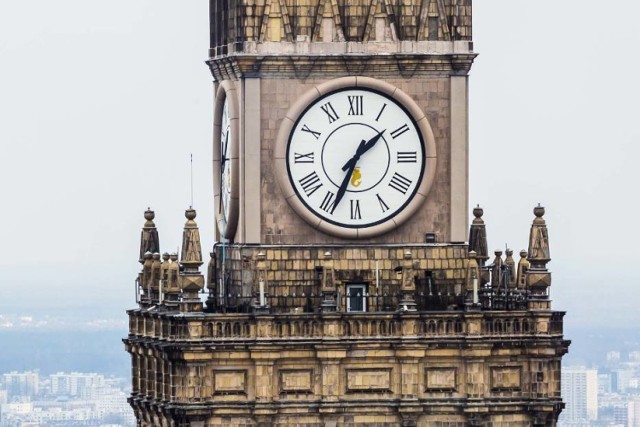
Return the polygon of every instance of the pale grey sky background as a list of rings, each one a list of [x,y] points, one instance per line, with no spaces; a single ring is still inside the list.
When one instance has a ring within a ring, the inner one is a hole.
[[[208,2],[201,0],[55,0],[0,0],[0,315],[17,307],[27,310],[102,308],[115,318],[134,306],[133,281],[138,270],[138,241],[145,208],[150,205],[156,212],[162,250],[173,250],[180,244],[184,210],[190,205],[189,156],[193,152],[194,192],[205,257],[214,240],[211,173],[212,80],[205,63],[208,45]],[[640,4],[632,0],[613,0],[604,7],[594,0],[475,0],[474,39],[479,54],[470,76],[470,203],[484,206],[491,248],[526,248],[533,206],[539,202],[547,207],[554,275],[552,294],[555,309],[568,310],[567,323],[586,325],[640,320],[636,216],[640,208],[636,186],[640,179],[638,109],[640,86],[637,76],[639,36],[636,25]]]

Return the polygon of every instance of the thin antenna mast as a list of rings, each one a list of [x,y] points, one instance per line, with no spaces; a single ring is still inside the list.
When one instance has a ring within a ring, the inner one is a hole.
[[[190,209],[193,208],[193,156],[191,152],[190,157],[190,168],[191,194],[191,200]]]

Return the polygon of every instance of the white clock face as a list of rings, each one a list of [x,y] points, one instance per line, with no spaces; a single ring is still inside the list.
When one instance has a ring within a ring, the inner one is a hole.
[[[223,216],[225,224],[228,222],[231,196],[231,183],[232,171],[231,152],[230,141],[232,141],[231,128],[231,121],[229,111],[229,102],[225,99],[222,112],[220,138],[220,188],[221,201],[219,214]]]
[[[219,235],[221,239],[234,239],[238,221],[238,164],[239,158],[238,137],[239,133],[238,128],[239,119],[237,94],[232,81],[225,80],[221,82],[216,93],[214,112],[213,161],[214,201],[215,208],[216,222],[218,226]]]
[[[297,197],[305,207],[322,221],[344,228],[367,228],[390,221],[406,207],[419,189],[425,173],[425,146],[419,127],[408,111],[393,98],[373,89],[365,88],[345,88],[327,94],[313,101],[301,114],[291,130],[286,153],[286,163],[289,179]]]

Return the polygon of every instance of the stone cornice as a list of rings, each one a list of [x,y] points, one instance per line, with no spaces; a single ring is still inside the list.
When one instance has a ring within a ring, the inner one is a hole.
[[[295,78],[299,79],[314,78],[332,78],[351,75],[373,75],[377,77],[397,77],[408,78],[432,75],[448,75],[463,76],[468,74],[477,54],[471,52],[467,53],[358,53],[300,54],[246,54],[240,53],[212,58],[206,61],[215,80],[234,80],[242,78]]]

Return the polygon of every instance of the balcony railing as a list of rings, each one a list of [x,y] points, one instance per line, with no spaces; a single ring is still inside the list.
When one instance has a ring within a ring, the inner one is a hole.
[[[176,340],[219,341],[263,341],[286,340],[293,342],[303,340],[364,339],[395,339],[438,338],[493,337],[525,339],[532,336],[562,336],[562,312],[477,312],[459,313],[445,312],[423,313],[416,312],[376,313],[341,313],[319,314],[298,313],[258,315],[237,313],[221,314],[200,314],[187,317],[139,311],[130,311],[130,337],[151,337],[167,342]]]

